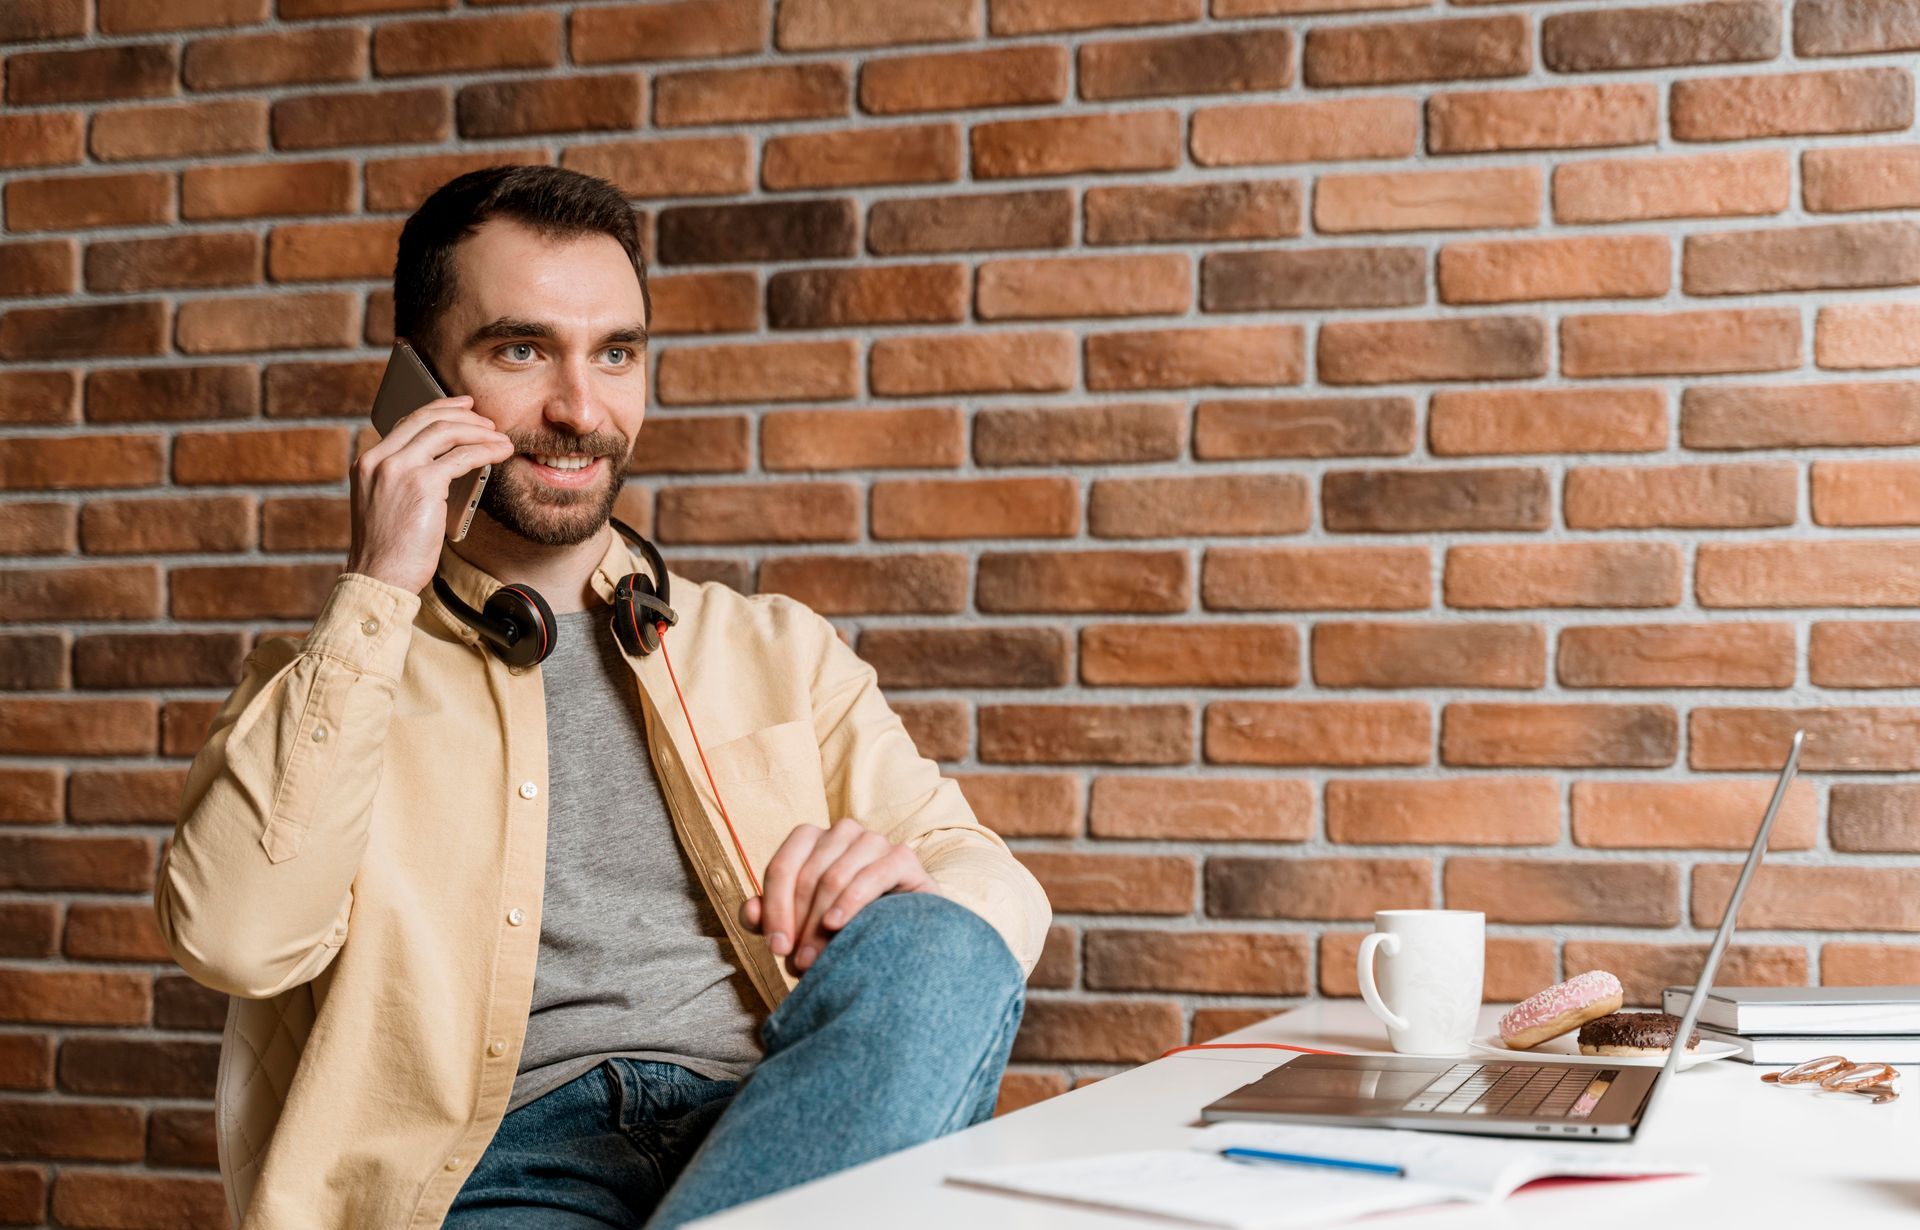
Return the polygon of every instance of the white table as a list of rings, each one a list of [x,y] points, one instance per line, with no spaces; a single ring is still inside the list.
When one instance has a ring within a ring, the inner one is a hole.
[[[1704,1163],[1706,1177],[1567,1186],[1519,1194],[1501,1205],[1442,1205],[1368,1223],[1400,1230],[1458,1230],[1487,1227],[1617,1230],[1655,1213],[1666,1228],[1844,1227],[1849,1230],[1920,1226],[1920,1085],[1913,1067],[1902,1067],[1902,1098],[1893,1104],[1874,1105],[1864,1098],[1764,1086],[1758,1078],[1763,1069],[1724,1059],[1680,1072],[1639,1136],[1640,1148]],[[796,1227],[1033,1230],[1143,1230],[1151,1221],[944,1184],[945,1175],[967,1168],[1135,1150],[1186,1147],[1199,1124],[1199,1108],[1291,1058],[1287,1051],[1194,1051],[1157,1061],[945,1137],[704,1219],[701,1230]],[[1384,1032],[1358,1000],[1316,1002],[1215,1041],[1289,1043],[1341,1051],[1387,1053]],[[1484,1009],[1481,1033],[1491,1033],[1501,1007]]]

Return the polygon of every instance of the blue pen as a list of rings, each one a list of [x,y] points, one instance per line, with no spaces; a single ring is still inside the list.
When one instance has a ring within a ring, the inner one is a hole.
[[[1243,1147],[1231,1147],[1221,1150],[1221,1155],[1227,1158],[1272,1161],[1382,1174],[1394,1177],[1405,1177],[1405,1168],[1385,1164],[1298,1154],[1276,1152]]]

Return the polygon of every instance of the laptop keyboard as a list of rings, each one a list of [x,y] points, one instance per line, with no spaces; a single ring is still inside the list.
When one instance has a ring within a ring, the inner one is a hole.
[[[1593,1067],[1532,1063],[1512,1065],[1462,1063],[1450,1068],[1419,1092],[1401,1108],[1404,1112],[1479,1115],[1504,1114],[1508,1116],[1562,1119],[1595,1080],[1613,1075]]]

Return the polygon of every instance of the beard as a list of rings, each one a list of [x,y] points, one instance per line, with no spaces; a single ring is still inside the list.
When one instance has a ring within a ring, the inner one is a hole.
[[[545,482],[532,471],[530,461],[519,453],[496,466],[482,494],[480,508],[503,528],[531,542],[547,546],[572,546],[598,535],[609,522],[624,482],[625,450],[606,456],[606,473],[592,486],[579,489],[558,488]],[[584,451],[578,445],[553,452]]]

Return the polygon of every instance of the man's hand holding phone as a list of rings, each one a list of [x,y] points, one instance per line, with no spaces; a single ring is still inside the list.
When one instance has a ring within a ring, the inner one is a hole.
[[[419,592],[433,578],[447,534],[449,489],[455,480],[485,465],[503,463],[517,451],[511,439],[473,409],[470,395],[437,399],[402,417],[383,438],[359,456],[350,473],[352,534],[346,571],[364,574],[410,592]]]

